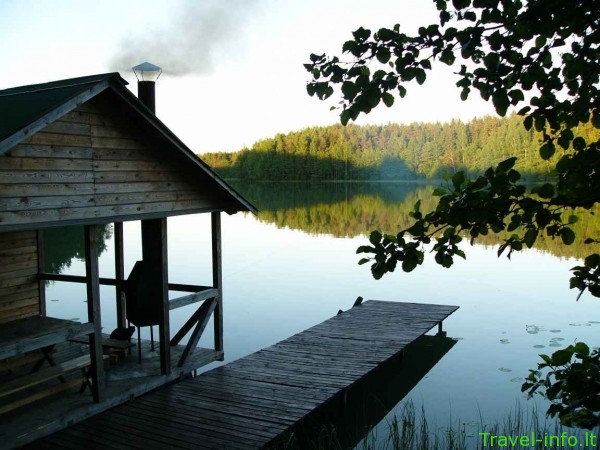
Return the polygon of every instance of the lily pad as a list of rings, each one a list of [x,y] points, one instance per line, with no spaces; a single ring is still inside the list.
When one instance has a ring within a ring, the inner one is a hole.
[[[559,329],[554,329],[552,330],[548,330],[552,333],[559,333],[562,331]]]
[[[502,367],[498,369],[499,371],[508,373],[513,371],[512,370],[512,369]]]
[[[509,339],[501,339],[500,342],[502,344],[508,344],[510,343]]]
[[[537,344],[538,345],[534,345],[533,348],[543,348],[547,347],[545,345]]]

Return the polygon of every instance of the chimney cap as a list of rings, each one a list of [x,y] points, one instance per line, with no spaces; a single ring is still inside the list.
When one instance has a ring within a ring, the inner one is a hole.
[[[160,67],[148,62],[144,62],[140,64],[133,67],[132,69],[138,81],[148,81],[155,82],[161,76],[162,70]]]

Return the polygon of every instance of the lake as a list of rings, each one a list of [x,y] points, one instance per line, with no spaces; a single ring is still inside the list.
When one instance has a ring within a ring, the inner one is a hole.
[[[448,336],[460,340],[408,395],[419,409],[422,404],[434,429],[462,423],[502,419],[519,401],[526,406],[530,404],[520,390],[524,376],[540,361],[539,353],[549,353],[581,339],[595,346],[600,328],[600,303],[587,294],[576,302],[576,292],[569,289],[570,268],[578,264],[586,249],[564,247],[558,241],[543,241],[540,248],[513,254],[512,260],[497,257],[498,241],[491,238],[473,247],[464,242],[467,260],[457,260],[449,271],[435,264],[431,254],[423,266],[409,274],[399,271],[376,281],[371,276],[368,266],[357,266],[356,248],[366,243],[366,235],[376,227],[392,233],[408,223],[408,212],[419,197],[425,211],[433,205],[430,185],[410,183],[385,184],[335,183],[327,184],[255,184],[236,187],[262,211],[256,216],[245,214],[223,215],[223,261],[225,362],[232,361],[307,328],[351,307],[357,296],[371,299],[457,305],[461,308],[443,323]],[[211,285],[210,215],[200,215],[169,218],[169,282]],[[47,265],[63,273],[84,275],[81,230],[56,230],[47,234]],[[86,318],[85,284],[52,283],[47,290],[48,315],[69,319]],[[139,221],[125,223],[125,273],[129,273],[141,254]],[[114,277],[112,230],[106,227],[101,240],[100,276]],[[103,328],[108,331],[115,327],[114,288],[101,287]],[[184,308],[173,313],[171,328],[177,328],[192,311]],[[200,346],[212,346],[212,335],[202,339]],[[594,226],[581,222],[583,234]],[[540,400],[537,407],[545,411],[545,404]]]

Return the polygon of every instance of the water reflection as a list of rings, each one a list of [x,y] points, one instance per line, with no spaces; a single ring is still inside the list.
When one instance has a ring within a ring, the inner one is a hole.
[[[85,261],[84,232],[83,226],[71,226],[73,227],[54,228],[44,230],[45,270],[50,273],[61,273],[71,267],[73,259]],[[106,243],[112,236],[112,225],[97,226],[97,241],[99,254],[102,254],[107,248]]]
[[[343,395],[339,395],[308,416],[295,427],[291,435],[284,438],[290,448],[306,449],[315,448],[352,448],[359,444],[365,437],[427,374],[444,356],[456,344],[457,340],[446,337],[444,333],[433,336],[422,336],[407,347],[403,357],[393,358],[369,373],[366,377],[352,385]]]
[[[288,228],[303,231],[312,235],[328,235],[338,237],[353,237],[366,234],[375,228],[394,235],[400,229],[408,228],[412,224],[409,214],[417,200],[421,200],[421,211],[429,211],[435,209],[437,198],[432,196],[435,185],[416,182],[390,183],[240,183],[235,186],[242,194],[256,204],[259,210],[258,218],[261,222],[274,224],[279,228]],[[582,258],[591,252],[590,246],[577,242],[569,246],[564,245],[560,239],[552,239],[540,234],[536,243],[536,248],[560,257],[573,258]],[[589,211],[583,210],[579,212],[580,220],[571,226],[578,236],[596,236],[600,234],[600,207]],[[488,246],[500,245],[507,236],[490,234],[478,237],[478,243]]]

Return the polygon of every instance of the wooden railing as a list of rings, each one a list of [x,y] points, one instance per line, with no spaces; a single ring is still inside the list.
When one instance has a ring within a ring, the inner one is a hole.
[[[194,349],[197,345],[205,329],[210,318],[218,305],[219,289],[211,286],[207,286],[173,283],[168,283],[168,288],[170,291],[189,292],[190,294],[179,297],[169,300],[169,310],[176,309],[196,303],[203,302],[197,310],[186,322],[170,341],[170,346],[176,346],[188,333],[193,327],[194,329],[186,346],[177,364],[180,367],[184,366]],[[39,273],[38,280],[82,283],[86,283],[86,276],[45,273]],[[99,285],[119,286],[124,291],[126,281],[112,278],[99,278]]]

